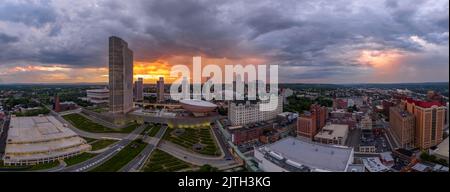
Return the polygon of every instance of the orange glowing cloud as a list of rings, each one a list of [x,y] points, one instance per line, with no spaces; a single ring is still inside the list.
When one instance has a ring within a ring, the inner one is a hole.
[[[143,78],[145,83],[155,83],[160,77],[164,77],[165,83],[171,83],[179,77],[170,77],[170,73],[172,66],[177,65],[185,65],[192,70],[192,57],[177,56],[173,56],[173,57],[161,59],[152,62],[140,61],[134,61],[134,79]],[[251,57],[245,59],[241,59],[237,60],[225,58],[212,58],[202,57],[202,66],[204,67],[207,65],[219,65],[223,70],[223,66],[227,64],[237,65],[238,64],[246,65],[251,64],[257,65],[261,64],[265,64],[266,60],[261,58]]]
[[[400,74],[404,73],[405,66],[404,63],[405,58],[408,57],[408,54],[395,49],[378,51],[370,50],[366,50],[362,51],[358,59],[359,62],[364,65],[370,66],[372,71],[370,76],[366,76],[366,79],[370,82],[394,82],[398,79]]]
[[[77,83],[81,82],[86,83],[93,83],[108,82],[108,67],[96,67],[76,68],[66,65],[47,65],[43,66],[37,65],[26,65],[22,66],[16,66],[8,68],[0,68],[0,74],[5,81],[18,82],[17,78],[25,82],[47,83],[51,82],[70,83]],[[170,77],[171,68],[175,65],[186,65],[191,71],[191,77],[192,75],[192,57],[182,56],[170,56],[172,57],[163,58],[153,61],[134,61],[134,79],[143,78],[145,84],[154,84],[160,77],[164,77],[165,83],[171,83],[181,77]],[[202,57],[202,66],[204,67],[208,65],[217,65],[224,69],[223,65],[235,65],[239,64],[244,65],[255,64],[253,65],[268,64],[265,59],[254,57],[249,57],[244,59],[214,58]]]
[[[145,83],[155,83],[159,78],[160,77],[164,77],[166,81],[170,82],[171,80],[173,81],[169,76],[171,67],[167,61],[162,60],[158,60],[153,62],[137,61],[134,62],[134,77],[135,79],[139,78],[143,78]]]
[[[29,65],[27,66],[18,66],[10,69],[9,71],[12,72],[20,72],[37,71],[46,71],[50,72],[63,71],[68,71],[71,69],[69,68],[58,66],[35,66]]]
[[[93,67],[85,68],[73,68],[69,66],[58,65],[50,66],[38,66],[28,65],[26,66],[18,66],[9,68],[1,69],[0,70],[4,70],[6,72],[0,73],[4,79],[8,80],[12,79],[18,82],[50,83],[52,82],[67,83],[71,83],[84,82],[88,83],[107,82],[108,80],[108,68],[91,68]],[[16,80],[20,79],[21,81]]]
[[[403,56],[399,51],[395,50],[386,50],[382,51],[374,50],[362,50],[359,57],[357,60],[359,63],[377,68],[382,67],[388,67],[393,64],[398,63],[398,62],[402,57]]]

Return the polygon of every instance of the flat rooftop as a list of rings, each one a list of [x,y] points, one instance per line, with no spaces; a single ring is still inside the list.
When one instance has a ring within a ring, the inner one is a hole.
[[[448,158],[449,156],[449,139],[448,137],[438,145],[436,151],[435,149],[433,153],[437,154],[441,156],[446,157]]]
[[[5,150],[5,162],[16,162],[33,160],[46,159],[68,155],[82,151],[86,151],[91,148],[84,139],[80,137],[74,132],[65,126],[53,116],[16,117],[12,116],[10,127],[8,134],[7,143]]]
[[[315,137],[319,137],[325,139],[331,139],[329,140],[340,138],[338,137],[345,138],[348,133],[348,125],[338,124],[329,124],[331,125],[327,125],[324,127],[322,129],[319,133],[317,133]]]
[[[273,152],[289,160],[308,167],[320,170],[327,171],[334,171],[341,172],[346,171],[348,165],[353,162],[353,148],[323,144],[312,142],[307,141],[292,137],[287,137],[283,139],[271,144],[266,145],[263,147],[259,148],[259,150],[264,150],[268,152]]]
[[[24,143],[33,142],[50,141],[56,139],[77,136],[77,134],[65,126],[53,116],[36,116],[32,117],[12,117],[11,120],[7,143]]]
[[[362,160],[364,165],[369,172],[384,172],[389,171],[389,168],[382,164],[380,158],[376,157],[369,157],[371,158],[366,158]]]

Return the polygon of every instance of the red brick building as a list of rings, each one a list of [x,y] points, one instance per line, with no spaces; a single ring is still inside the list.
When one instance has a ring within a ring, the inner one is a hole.
[[[303,137],[310,138],[308,139],[313,139],[316,134],[326,125],[327,113],[327,108],[316,104],[312,104],[310,108],[310,111],[303,114],[297,119],[297,135]]]
[[[237,145],[251,141],[254,141],[259,140],[261,135],[263,135],[263,128],[240,128],[236,130],[231,130],[231,132],[232,142]]]
[[[61,112],[60,99],[58,95],[55,95],[54,100],[54,106],[53,108],[55,112]]]

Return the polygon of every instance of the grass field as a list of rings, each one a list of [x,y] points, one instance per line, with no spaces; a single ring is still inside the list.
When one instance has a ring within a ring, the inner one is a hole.
[[[68,167],[69,166],[74,165],[85,161],[97,155],[95,154],[87,153],[83,153],[81,154],[70,158],[64,159],[64,160]]]
[[[164,139],[176,144],[193,151],[201,154],[215,156],[219,156],[221,153],[216,143],[213,138],[212,134],[209,128],[186,128],[184,133],[178,136],[171,133],[176,129],[168,129],[164,137]],[[203,149],[199,150],[193,150],[193,146],[198,143],[204,145]]]
[[[193,167],[194,166],[174,157],[169,154],[157,149],[152,153],[152,154],[148,161],[146,163],[143,169],[144,172],[173,172]]]
[[[75,114],[71,114],[63,116],[64,119],[68,121],[77,128],[84,131],[95,133],[109,133],[113,132],[118,133],[128,133],[132,132],[135,128],[139,126],[139,124],[134,123],[122,129],[114,129],[107,127],[104,126],[94,122],[79,114],[73,113]]]
[[[59,161],[54,161],[54,162],[42,164],[39,164],[31,166],[27,171],[31,171],[44,170],[56,167],[57,166],[60,164]]]
[[[91,143],[92,142],[97,141],[97,139],[90,138],[84,137],[83,136],[84,141],[85,139],[87,143]]]
[[[26,166],[5,166],[3,165],[3,161],[0,161],[0,169],[9,169],[21,171],[35,171],[44,170],[48,169],[53,168],[59,165],[59,161],[50,162],[50,163],[41,164]]]
[[[107,147],[118,141],[115,140],[111,140],[101,139],[103,140],[98,140],[94,141],[91,143],[90,144],[92,147],[91,151],[95,151],[106,148]]]
[[[149,130],[148,136],[153,137],[156,135],[161,128],[161,126],[153,126],[150,131]]]
[[[154,126],[155,125],[150,124],[148,126],[147,124],[145,128],[141,133],[141,135],[144,135],[148,133]]]
[[[90,171],[92,172],[114,172],[118,171],[130,161],[136,157],[146,146],[147,144],[141,141],[141,140],[138,140],[134,141],[129,144],[118,153],[110,159],[101,165]]]

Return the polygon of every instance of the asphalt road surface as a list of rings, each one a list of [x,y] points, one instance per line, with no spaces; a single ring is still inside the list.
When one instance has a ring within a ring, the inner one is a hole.
[[[228,149],[228,144],[224,139],[223,135],[222,134],[215,125],[212,129],[216,137],[215,137],[220,146],[219,146],[222,150],[224,154],[224,158],[227,159],[231,159],[234,157]]]
[[[155,143],[151,143],[146,146],[138,156],[131,161],[119,171],[123,172],[134,172],[140,170],[156,147],[154,146],[157,146],[160,140],[163,136],[167,128],[166,127],[162,127],[155,136],[157,139]]]
[[[88,132],[78,129],[59,115],[52,114],[55,118],[64,123],[68,125],[69,128],[80,136],[90,138],[96,139],[111,138],[120,139],[124,138],[128,136],[128,134],[122,133],[94,133]]]
[[[195,154],[184,149],[183,148],[169,142],[162,141],[159,145],[158,148],[165,152],[170,154],[171,155],[189,163],[200,166],[207,164],[219,168],[229,167],[231,165],[236,164],[236,163],[233,159],[227,160],[223,158],[211,157],[206,157],[203,155]]]
[[[10,116],[9,115],[5,118],[5,122],[4,122],[2,131],[0,137],[0,158],[2,157],[6,146],[6,141],[9,129],[10,120]]]
[[[67,172],[81,172],[88,171],[100,165],[105,162],[118,153],[126,146],[134,140],[139,137],[141,132],[145,129],[146,125],[141,125],[128,135],[116,144],[105,151],[90,159],[86,161],[66,168],[60,171]]]

